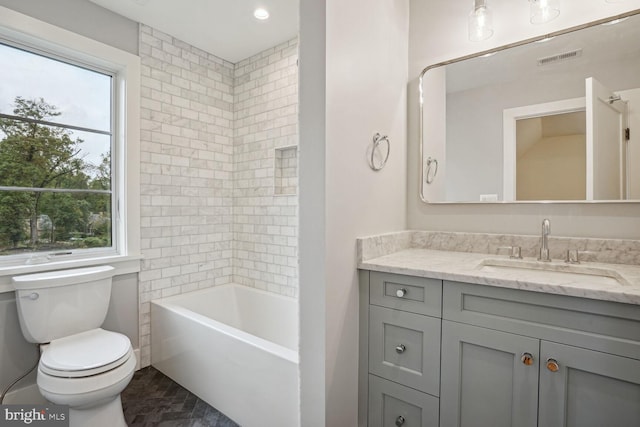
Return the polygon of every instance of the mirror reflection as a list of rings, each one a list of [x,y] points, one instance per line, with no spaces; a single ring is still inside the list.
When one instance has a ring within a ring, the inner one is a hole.
[[[501,50],[491,55],[478,56],[440,66],[427,67],[421,79],[422,199],[428,202],[607,201],[631,200],[640,201],[640,46],[640,15],[632,15],[616,22],[600,23],[549,39]],[[434,158],[438,171],[434,177]]]

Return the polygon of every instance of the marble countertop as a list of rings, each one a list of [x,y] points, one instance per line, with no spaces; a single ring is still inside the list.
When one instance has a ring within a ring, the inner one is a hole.
[[[388,254],[377,254],[372,258],[360,257],[358,267],[362,269],[492,286],[618,302],[640,305],[640,265],[618,264],[595,262],[585,262],[575,265],[559,260],[543,263],[532,257],[526,257],[521,260],[513,260],[505,255],[494,255],[485,253],[459,252],[416,247],[405,247],[395,246]]]

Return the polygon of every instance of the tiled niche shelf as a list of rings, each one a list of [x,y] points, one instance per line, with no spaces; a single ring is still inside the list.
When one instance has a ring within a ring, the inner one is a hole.
[[[297,194],[298,165],[297,150],[297,146],[275,147],[275,163],[274,186],[274,195],[293,195]]]

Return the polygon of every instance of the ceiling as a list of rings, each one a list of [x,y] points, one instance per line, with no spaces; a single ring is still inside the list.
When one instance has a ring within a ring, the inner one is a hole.
[[[155,28],[228,61],[234,63],[295,37],[298,32],[298,0],[185,0],[181,1],[171,0],[89,0],[94,3],[128,18]],[[253,17],[253,11],[259,7],[267,9],[271,15],[268,20],[260,21]]]

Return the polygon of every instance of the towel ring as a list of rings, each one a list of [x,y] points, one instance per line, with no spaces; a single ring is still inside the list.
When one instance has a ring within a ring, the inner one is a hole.
[[[376,133],[373,137],[373,145],[371,151],[371,155],[369,159],[369,165],[372,170],[376,171],[380,171],[385,165],[389,157],[390,153],[390,143],[387,135],[383,136],[379,133]],[[378,150],[380,146],[384,142],[386,142],[387,149],[386,154],[384,158],[380,163],[376,165],[375,160],[375,155]]]
[[[428,157],[426,161],[426,182],[427,184],[431,184],[434,180],[437,174],[438,170],[438,163],[437,159],[430,157]],[[434,168],[432,173],[431,174],[432,167]]]

